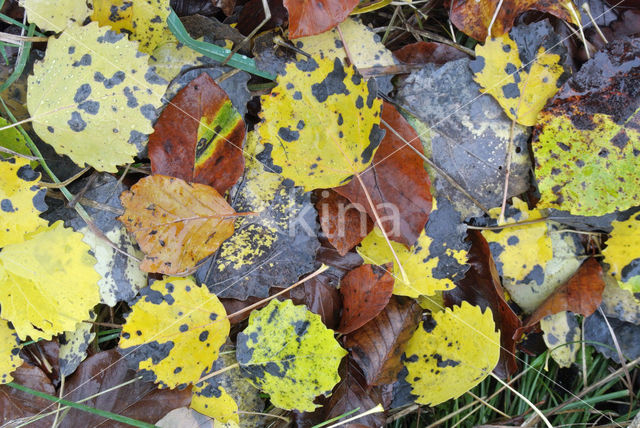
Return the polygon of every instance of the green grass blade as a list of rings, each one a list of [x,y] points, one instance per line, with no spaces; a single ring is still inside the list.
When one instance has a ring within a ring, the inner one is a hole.
[[[20,77],[23,72],[30,53],[32,42],[24,42],[23,49],[18,61],[12,73],[6,81],[0,87],[0,93],[6,89],[14,82]],[[30,24],[28,29],[27,36],[31,37],[34,33],[35,29],[35,24]]]
[[[60,403],[73,408],[77,409],[112,420],[127,424],[132,426],[144,428],[153,428],[155,425],[140,421],[110,412],[94,408],[81,404],[59,398],[12,382],[5,384],[13,388],[41,398],[46,399],[55,403]]]
[[[18,26],[22,28],[27,29],[26,25],[6,15],[2,14],[0,14],[0,20]],[[37,31],[34,31],[34,34],[40,37],[47,37],[46,35]],[[0,5],[0,9],[2,7],[1,3]]]
[[[206,56],[221,62],[223,62],[231,52],[229,49],[223,48],[209,43],[196,40],[189,35],[176,13],[172,10],[168,18],[167,23],[170,30],[179,41],[190,48]],[[276,76],[258,69],[253,59],[240,54],[234,54],[227,64],[230,66],[247,72],[270,80],[275,80]]]

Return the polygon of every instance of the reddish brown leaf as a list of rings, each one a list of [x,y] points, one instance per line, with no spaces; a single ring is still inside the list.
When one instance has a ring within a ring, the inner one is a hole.
[[[282,296],[285,298],[291,298],[295,304],[304,304],[312,312],[321,316],[323,322],[328,328],[335,329],[338,324],[341,305],[340,295],[336,287],[331,285],[331,278],[326,275],[318,275]]]
[[[6,385],[0,385],[0,421],[3,425],[8,422],[17,419],[35,415],[41,412],[45,412],[55,410],[55,404],[48,400],[17,390]],[[15,383],[52,395],[56,395],[55,389],[51,382],[44,372],[37,367],[25,363],[12,374]],[[53,416],[39,420],[28,426],[38,428],[43,427],[51,427],[53,420]]]
[[[463,58],[468,58],[469,56],[463,52],[451,46],[442,43],[421,41],[406,45],[399,49],[393,52],[394,56],[401,61],[408,64],[423,64],[432,63],[441,65],[447,62]]]
[[[564,311],[568,311],[586,316],[591,316],[602,302],[602,295],[605,285],[601,266],[595,259],[591,258],[582,264],[578,270],[569,280],[559,287],[528,317],[523,326],[514,333],[513,337],[515,340],[519,339],[524,332],[528,331],[538,323],[544,317]]]
[[[181,390],[157,389],[153,383],[137,381],[84,402],[85,405],[123,415],[135,419],[150,423],[154,423],[160,419],[167,413],[173,409],[189,405],[191,401],[191,392],[189,388]],[[65,398],[72,401],[76,401],[101,392],[130,380],[137,376],[135,371],[128,369],[125,359],[114,349],[96,354],[84,361],[73,375],[69,377],[64,389],[70,393]],[[64,419],[61,427],[91,427],[99,425],[113,427],[127,427],[127,425],[108,420],[96,415],[78,410],[72,409]]]
[[[170,274],[181,273],[195,266],[198,262],[217,250],[221,243],[233,234],[235,211],[217,191],[212,187],[196,183],[190,184],[180,179],[161,175],[154,175],[143,178],[128,191],[122,193],[121,200],[126,212],[118,218],[136,239],[146,256],[140,266],[143,271]]]
[[[284,0],[283,3],[289,14],[289,39],[293,39],[322,33],[332,28],[346,19],[351,11],[358,5],[359,0]]]
[[[415,300],[406,298],[393,296],[383,311],[375,318],[356,331],[348,335],[345,340],[345,346],[352,350],[353,359],[358,362],[364,373],[368,385],[380,385],[395,382],[398,374],[403,367],[401,357],[406,343],[411,337],[421,318],[422,310]]]
[[[373,223],[366,213],[364,209],[361,211],[347,199],[333,190],[328,189],[318,192],[319,199],[316,204],[320,222],[322,229],[330,243],[336,248],[342,257],[355,246],[359,244],[373,228]]]
[[[148,151],[153,173],[177,177],[186,181],[210,185],[222,194],[236,182],[243,172],[244,166],[242,147],[245,134],[245,125],[240,115],[233,107],[227,95],[207,73],[202,73],[178,93],[162,112],[149,139]]]
[[[343,300],[343,310],[338,331],[344,334],[350,333],[358,329],[377,316],[385,307],[388,303],[393,291],[394,279],[389,272],[390,264],[386,269],[372,265],[363,265],[349,272],[340,282],[340,290]]]
[[[430,191],[430,181],[423,164],[423,159],[401,139],[394,132],[398,133],[418,151],[423,154],[422,144],[416,132],[391,104],[385,102],[383,106],[381,127],[387,132],[374,156],[372,165],[359,175],[368,191],[390,239],[403,243],[408,246],[413,245],[424,228],[432,206],[432,197]],[[334,189],[353,203],[364,208],[371,218],[375,218],[374,212],[358,179],[354,178],[347,184]],[[388,129],[387,124],[393,129]]]
[[[377,387],[368,387],[362,372],[356,363],[349,356],[343,360],[339,372],[341,379],[332,394],[328,404],[325,406],[326,410],[325,420],[336,417],[357,408],[361,409],[352,416],[363,413],[383,402],[380,389]],[[385,417],[384,413],[377,413],[355,420],[354,424],[366,427],[381,427],[385,425]]]
[[[468,260],[470,267],[464,278],[456,283],[456,287],[443,293],[444,301],[447,306],[460,305],[463,300],[483,308],[491,308],[494,320],[501,336],[501,350],[499,362],[494,371],[499,377],[506,378],[517,371],[518,366],[515,358],[516,344],[512,337],[514,332],[522,325],[521,321],[505,300],[503,288],[486,240],[478,230],[470,230],[468,236],[472,244],[469,251]]]
[[[479,41],[483,41],[487,38],[488,29],[498,4],[496,0],[449,0],[452,2],[450,20],[461,31]],[[492,36],[497,37],[509,31],[512,27],[516,18],[522,13],[528,10],[535,10],[548,13],[568,22],[577,24],[568,9],[564,6],[566,2],[561,0],[504,0],[492,28]]]

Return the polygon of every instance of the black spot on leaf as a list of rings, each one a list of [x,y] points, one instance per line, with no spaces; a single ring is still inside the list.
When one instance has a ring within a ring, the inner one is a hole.
[[[25,165],[21,167],[20,167],[17,172],[17,176],[21,179],[25,181],[32,181],[36,180],[39,176],[39,174],[32,169],[29,165]]]
[[[75,111],[71,113],[71,118],[67,122],[67,123],[72,131],[76,132],[80,132],[84,130],[86,128],[87,124],[82,118],[82,116],[76,111]]]
[[[15,212],[16,210],[13,206],[11,201],[8,199],[2,199],[4,200],[0,201],[0,208],[3,212],[12,213],[10,212]]]
[[[344,83],[344,79],[346,78],[346,73],[340,60],[336,58],[334,62],[334,69],[327,75],[323,81],[312,85],[311,90],[312,94],[318,102],[325,102],[330,95],[334,95],[343,94],[348,95],[349,93]]]
[[[100,103],[96,101],[86,101],[78,105],[78,109],[82,110],[92,115],[96,115],[99,111]]]
[[[74,102],[79,104],[80,103],[86,100],[90,95],[92,91],[91,87],[90,85],[85,83],[80,86],[77,90],[74,96]]]
[[[91,65],[92,61],[92,58],[90,54],[84,54],[79,61],[76,61],[72,63],[73,68],[74,67],[83,66],[87,66]]]
[[[281,127],[278,131],[278,136],[283,140],[289,142],[293,142],[298,140],[300,136],[298,131],[292,130],[289,128]]]

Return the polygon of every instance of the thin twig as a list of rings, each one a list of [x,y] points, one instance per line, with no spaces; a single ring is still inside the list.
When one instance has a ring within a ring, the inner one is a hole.
[[[221,374],[225,372],[239,367],[239,363],[235,363],[230,365],[204,376],[194,383],[195,384],[201,383],[202,382],[208,379],[216,376]]]
[[[14,151],[10,149],[0,146],[0,152],[6,153],[10,155],[26,159],[32,161],[36,161],[39,159],[35,156],[25,155]]]
[[[533,404],[529,399],[519,392],[514,388],[509,385],[493,373],[489,373],[492,377],[504,386],[505,386],[513,393],[526,403],[538,416],[545,424],[549,428],[553,428],[553,426],[538,407]]]
[[[41,182],[37,184],[40,186],[49,189],[59,189],[68,185],[73,182],[79,178],[92,168],[91,167],[87,167],[82,170],[76,174],[69,178],[59,183],[55,183]]]
[[[489,25],[487,29],[487,38],[492,38],[492,28],[501,9],[504,0],[500,0],[493,15]]]

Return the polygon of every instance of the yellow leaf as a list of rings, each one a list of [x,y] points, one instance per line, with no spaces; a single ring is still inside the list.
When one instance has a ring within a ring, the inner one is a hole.
[[[200,413],[215,419],[223,423],[232,422],[239,423],[238,406],[236,402],[230,394],[228,394],[224,387],[220,387],[214,390],[216,392],[208,392],[213,388],[209,385],[203,386],[195,385],[192,389],[193,395],[190,407]]]
[[[141,290],[141,297],[133,306],[122,331],[122,337],[119,345],[121,352],[138,362],[138,369],[149,375],[156,383],[169,388],[182,387],[199,379],[203,373],[209,370],[218,357],[219,349],[224,343],[229,333],[230,326],[225,309],[215,295],[210,293],[206,288],[197,286],[191,278],[166,277]]]
[[[629,291],[637,296],[640,291],[640,253],[639,249],[640,241],[640,213],[635,213],[626,220],[612,222],[613,229],[606,243],[607,247],[601,252],[604,256],[604,262],[609,265],[609,270],[611,275],[618,280],[620,287]]]
[[[4,320],[0,320],[0,384],[5,384],[12,381],[13,377],[9,374],[21,365],[23,361],[19,356],[19,352],[21,348],[19,339],[13,328]]]
[[[0,131],[0,146],[14,151],[15,152],[26,155],[33,155],[27,146],[25,138],[16,127],[13,127]],[[4,127],[10,125],[10,122],[0,116],[0,127]],[[14,156],[8,153],[0,152],[0,157],[5,158],[9,158]],[[31,166],[35,169],[39,163],[36,161],[32,161]]]
[[[482,381],[491,372],[498,362],[500,351],[500,334],[496,331],[491,310],[486,308],[484,314],[480,308],[463,301],[460,307],[456,306],[434,314],[432,319],[422,322],[409,341],[405,350],[405,365],[408,370],[407,380],[412,386],[412,393],[418,396],[416,402],[433,406],[460,396]]]
[[[5,246],[23,241],[25,233],[30,232],[48,224],[46,220],[42,219],[39,215],[48,209],[44,201],[46,189],[38,187],[40,174],[33,171],[27,160],[19,158],[10,158],[5,160],[0,159],[0,215],[2,219],[2,226],[0,226],[0,248]]]
[[[542,110],[548,99],[555,95],[559,88],[557,82],[564,71],[563,67],[559,64],[561,57],[556,54],[547,53],[544,47],[539,48],[537,55],[528,72],[523,65],[520,58],[517,44],[510,37],[508,33],[496,38],[488,39],[484,45],[476,45],[476,60],[471,62],[471,67],[474,74],[474,78],[482,87],[481,91],[492,95],[500,104],[509,117],[522,125],[531,126],[536,124],[538,113]]]
[[[500,275],[507,278],[526,283],[533,281],[542,284],[547,263],[552,257],[552,242],[549,236],[546,221],[542,221],[535,223],[527,224],[520,226],[507,227],[497,230],[483,230],[482,233],[488,243]],[[513,197],[513,204],[505,213],[505,224],[535,220],[544,217],[543,213],[539,210],[529,210],[526,202]],[[489,211],[491,218],[498,219],[501,209],[497,207]]]
[[[357,173],[361,172],[369,165],[384,134],[378,125],[380,121],[381,101],[376,98],[376,87],[372,80],[367,82],[350,67],[345,67],[338,58],[333,61],[326,59],[310,60],[287,64],[284,76],[278,76],[277,85],[270,94],[262,97],[263,121],[259,124],[257,132],[265,146],[265,156],[271,158],[266,160],[271,168],[307,191],[318,188],[330,188],[345,184]]]
[[[448,210],[452,207],[447,203],[436,202],[433,198],[432,205],[432,211],[426,227],[419,236],[415,245],[408,249],[404,245],[394,242],[390,242],[407,276],[408,281],[404,282],[396,261],[390,249],[379,228],[375,227],[363,240],[357,250],[367,264],[383,265],[387,263],[393,262],[393,272],[395,280],[393,294],[416,298],[423,295],[428,296],[434,296],[438,291],[454,289],[456,280],[461,279],[468,268],[467,261],[467,244],[463,241],[464,230],[460,235],[457,230],[449,221]],[[448,228],[449,234],[442,233],[443,228]]]
[[[26,234],[24,242],[8,245],[0,253],[0,294],[1,316],[12,323],[20,338],[24,340],[29,336],[35,340],[39,338],[50,339],[53,335],[74,330],[77,324],[90,316],[89,312],[100,300],[98,285],[99,275],[94,269],[95,259],[89,252],[89,246],[82,241],[83,235],[65,227],[61,220],[49,227],[43,227],[33,232]]]
[[[28,21],[37,25],[41,30],[59,32],[63,30],[69,25],[73,23],[82,24],[85,19],[90,15],[90,10],[85,0],[56,0],[55,5],[49,0],[20,0],[20,5],[25,8],[27,15]]]
[[[68,155],[74,162],[81,166],[88,164],[100,171],[116,172],[118,165],[133,162],[133,156],[143,149],[149,133],[153,132],[152,122],[156,119],[156,108],[161,107],[161,99],[168,83],[147,66],[147,57],[136,50],[137,44],[105,27],[100,28],[96,22],[82,27],[75,25],[69,27],[57,38],[49,41],[44,60],[35,64],[33,75],[28,78],[27,104],[35,132],[60,154]]]
[[[133,235],[146,255],[140,267],[143,271],[170,274],[181,273],[193,267],[201,260],[216,251],[222,242],[233,234],[235,212],[213,187],[195,183],[188,183],[180,179],[159,175],[153,175],[142,179],[120,196],[125,212],[119,219]]]
[[[581,333],[581,329],[574,314],[566,310],[561,312],[547,316],[540,320],[540,327],[543,332],[543,339],[545,343],[550,350],[551,357],[557,362],[560,367],[569,367],[575,362],[577,353],[580,347]]]
[[[157,46],[149,58],[149,65],[152,66],[159,76],[170,82],[184,69],[201,67],[207,64],[202,59],[204,55],[175,40],[169,40]],[[198,39],[198,41],[203,41],[202,37]]]
[[[294,306],[291,300],[280,301],[272,300],[265,308],[251,312],[248,327],[238,335],[236,352],[236,356],[243,373],[254,385],[270,395],[271,402],[276,406],[283,409],[305,411],[313,411],[317,406],[313,400],[320,394],[328,395],[339,380],[338,369],[341,360],[347,353],[334,338],[334,332],[324,326],[319,315],[313,314],[304,305]]]
[[[167,27],[166,22],[171,11],[168,0],[93,0],[93,12],[91,20],[98,22],[100,26],[110,26],[115,32],[129,34],[132,39],[140,42],[139,50],[150,55],[157,46],[173,37],[170,32],[164,31]]]

